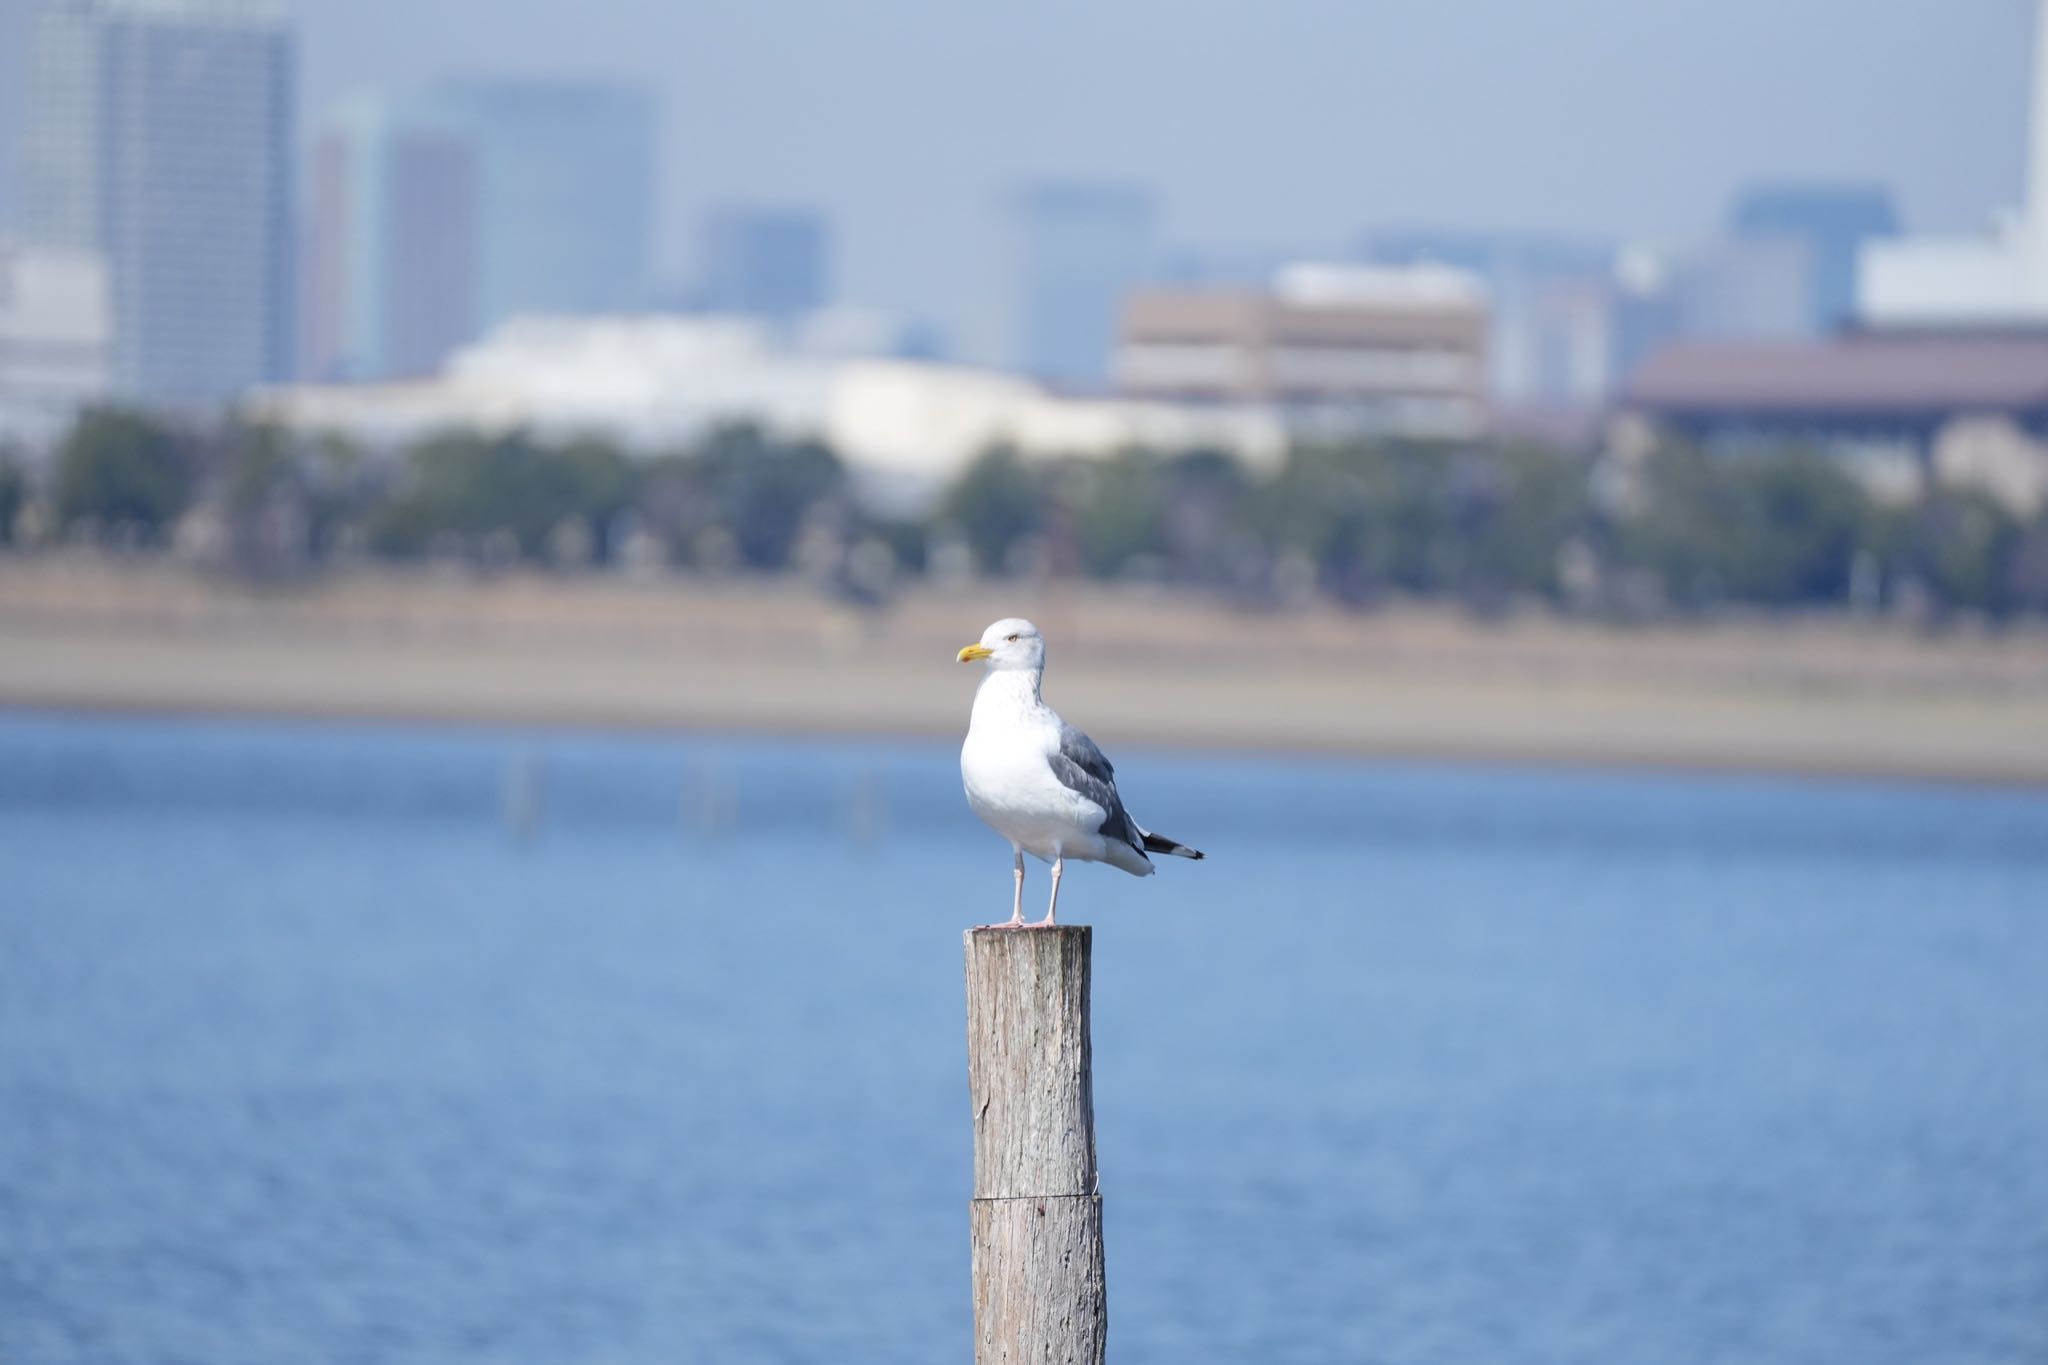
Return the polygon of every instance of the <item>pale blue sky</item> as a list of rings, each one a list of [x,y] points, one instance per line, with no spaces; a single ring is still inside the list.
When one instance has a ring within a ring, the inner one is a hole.
[[[2030,0],[1414,0],[1222,2],[1218,0],[575,0],[298,0],[307,115],[353,88],[418,84],[448,72],[611,74],[653,83],[666,98],[666,259],[679,263],[703,206],[735,196],[818,203],[834,216],[843,296],[918,308],[961,326],[987,310],[998,278],[996,207],[1005,189],[1032,176],[1079,174],[1146,182],[1159,193],[1172,239],[1191,244],[1338,247],[1363,225],[1393,221],[1592,232],[1678,243],[1716,230],[1732,186],[1755,176],[1827,176],[1883,181],[1913,226],[1969,228],[2019,197],[2032,25]]]

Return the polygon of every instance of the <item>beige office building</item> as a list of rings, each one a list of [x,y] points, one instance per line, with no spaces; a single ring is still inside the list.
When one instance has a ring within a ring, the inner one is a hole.
[[[1272,289],[1154,288],[1130,295],[1124,308],[1115,380],[1127,396],[1186,403],[1264,406],[1279,410],[1299,435],[1367,433],[1464,440],[1486,430],[1489,314],[1484,287],[1468,273],[1435,266],[1394,268],[1317,265],[1283,269]]]

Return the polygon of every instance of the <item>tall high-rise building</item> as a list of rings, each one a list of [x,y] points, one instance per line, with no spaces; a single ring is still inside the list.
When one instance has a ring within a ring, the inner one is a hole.
[[[700,303],[709,311],[752,316],[787,324],[824,307],[829,300],[829,233],[822,215],[811,210],[730,205],[715,211],[706,219],[703,240]]]
[[[630,310],[645,306],[651,285],[657,174],[657,101],[643,89],[606,83],[478,78],[442,84],[421,100],[418,116],[452,130],[468,143],[475,166],[475,320],[483,330],[520,313],[585,313]]]
[[[1106,383],[1117,344],[1120,314],[1126,295],[1152,278],[1158,264],[1156,206],[1150,193],[1136,186],[1085,182],[1055,182],[1028,187],[1011,204],[1016,298],[1012,360],[1026,372],[1057,383],[1090,386]]]
[[[282,14],[266,0],[40,0],[31,16],[32,71],[21,168],[25,236],[40,245],[96,252],[106,260],[111,334],[108,389],[117,396],[169,401],[216,401],[288,373],[291,347],[290,160],[292,152],[293,44]]]
[[[1804,246],[1808,267],[1806,307],[1808,330],[1817,335],[1834,331],[1856,318],[1858,260],[1865,242],[1896,235],[1898,220],[1888,193],[1873,186],[1789,183],[1753,186],[1741,191],[1732,207],[1730,227],[1734,237],[1742,241],[1792,241]]]
[[[302,371],[319,379],[359,380],[430,373],[450,352],[476,335],[476,288],[479,259],[476,150],[463,132],[420,111],[365,97],[352,101],[327,121],[315,143],[305,222]]]
[[[20,211],[19,161],[23,147],[26,113],[26,95],[29,78],[29,24],[30,0],[0,0],[0,238],[6,237],[18,227]]]

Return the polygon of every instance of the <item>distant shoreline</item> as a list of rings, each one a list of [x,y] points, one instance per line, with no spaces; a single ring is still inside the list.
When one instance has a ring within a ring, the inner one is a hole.
[[[2048,794],[2048,778],[1938,770],[1891,770],[1863,767],[1781,766],[1606,756],[1597,758],[1392,748],[1285,747],[1221,737],[1195,741],[1123,740],[1116,756],[1141,750],[1182,756],[1201,754],[1339,766],[1397,766],[1662,777],[1921,787]],[[413,730],[528,731],[565,735],[775,741],[826,741],[953,745],[967,726],[964,706],[955,730],[896,730],[647,722],[555,716],[521,718],[416,712],[357,712],[220,709],[121,704],[100,706],[8,700],[0,703],[0,716],[181,722],[231,722],[236,724]]]
[[[262,592],[155,567],[0,560],[0,707],[54,712],[547,727],[601,731],[946,740],[960,733],[975,679],[950,656],[989,619],[1016,611],[1035,616],[1053,643],[1047,696],[1113,751],[1140,746],[1343,759],[2048,787],[2048,632],[1959,633],[1939,638],[1854,622],[1796,621],[1620,628],[1531,617],[1484,624],[1449,611],[1249,613],[1162,593],[1092,589],[1016,590],[993,584],[956,597],[922,591],[879,613],[828,604],[795,585],[513,577],[485,580],[381,572]]]

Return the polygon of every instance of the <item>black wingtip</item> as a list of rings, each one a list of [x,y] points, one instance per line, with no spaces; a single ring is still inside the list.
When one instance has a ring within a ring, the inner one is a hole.
[[[1146,831],[1142,837],[1145,852],[1184,857],[1195,860],[1203,860],[1206,855],[1202,852],[1161,836]]]

